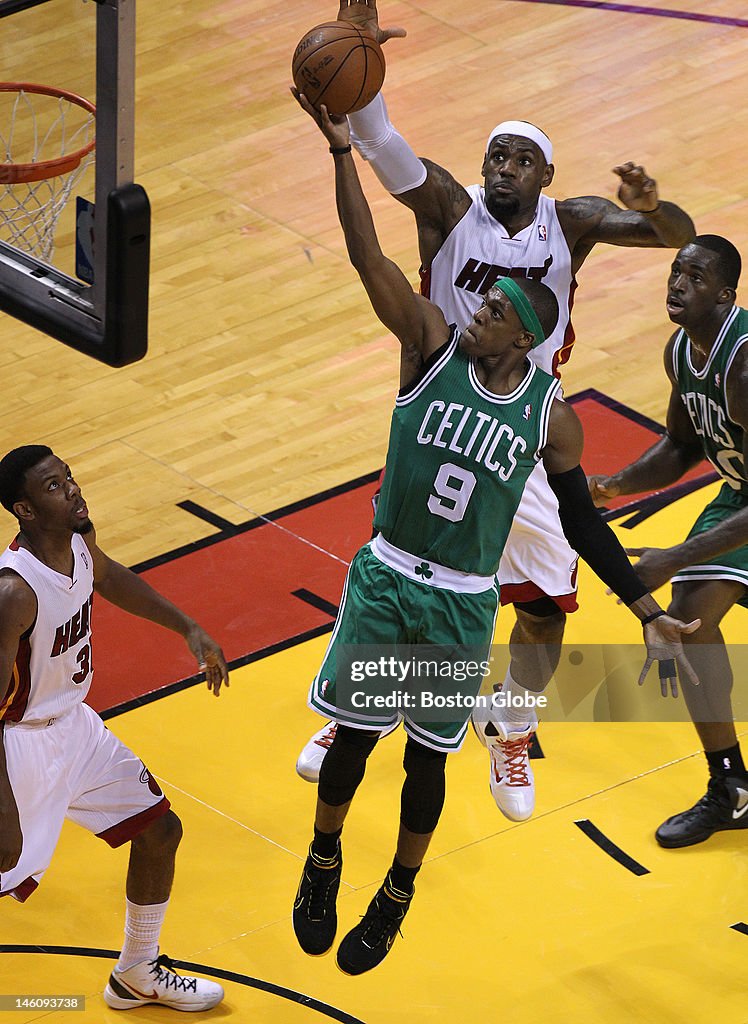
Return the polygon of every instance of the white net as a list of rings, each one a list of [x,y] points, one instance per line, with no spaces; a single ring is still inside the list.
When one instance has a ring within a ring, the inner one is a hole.
[[[0,83],[0,238],[48,263],[54,254],[54,235],[60,214],[69,199],[72,189],[92,160],[95,135],[95,113],[91,105],[75,96],[33,91],[39,87]]]

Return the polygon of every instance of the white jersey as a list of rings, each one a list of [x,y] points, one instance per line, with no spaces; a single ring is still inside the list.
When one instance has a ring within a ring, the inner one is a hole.
[[[473,184],[466,189],[472,200],[471,206],[446,239],[423,276],[423,293],[443,311],[448,323],[455,323],[460,331],[467,326],[490,286],[501,276],[526,277],[543,283],[553,291],[559,304],[559,319],[555,330],[545,342],[531,351],[530,358],[545,371],[558,376],[558,367],[568,360],[574,340],[570,316],[576,282],[572,274],[571,255],[557,215],[555,200],[540,194],[534,221],[513,237],[509,237],[505,228],[486,210],[484,188]]]
[[[14,541],[0,557],[0,568],[10,568],[25,580],[37,596],[37,614],[30,632],[21,638],[11,678],[8,682],[0,681],[0,720],[8,722],[41,722],[59,717],[83,701],[89,690],[92,678],[91,645],[91,612],[93,597],[93,570],[92,557],[82,537],[74,533],[71,540],[73,559],[73,579],[47,566]]]

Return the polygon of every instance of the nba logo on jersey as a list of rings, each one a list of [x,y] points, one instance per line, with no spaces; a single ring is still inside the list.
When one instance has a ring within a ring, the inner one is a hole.
[[[714,378],[714,382],[716,387],[720,387],[721,381],[721,377],[719,372],[716,372]]]
[[[532,410],[532,405],[529,403],[524,406],[523,417],[526,421],[529,420]]]
[[[539,223],[538,228],[538,236],[541,241],[545,242],[547,239],[547,230],[545,225]]]

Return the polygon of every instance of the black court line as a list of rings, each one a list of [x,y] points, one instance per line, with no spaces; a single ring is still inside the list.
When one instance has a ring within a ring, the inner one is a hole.
[[[330,602],[318,595],[304,588],[300,588],[292,591],[292,595],[296,597],[315,608],[329,615],[336,619],[339,610],[338,606]]]
[[[236,532],[236,526],[232,523],[224,518],[196,503],[190,500],[177,502],[177,507],[181,508],[200,519],[216,527],[222,531],[223,535],[230,535]]]
[[[531,759],[544,759],[545,756],[537,736],[535,732],[528,748],[528,757]]]
[[[209,547],[226,539],[266,525],[291,514],[308,508],[332,498],[378,480],[382,469],[377,469],[367,474],[277,509],[262,516],[258,516],[239,524],[230,524],[230,529],[223,530],[202,539],[183,545],[129,567],[133,572],[138,573],[163,565],[198,550]]]
[[[748,924],[740,922],[730,926],[732,930],[735,930],[743,934],[748,935]]]
[[[98,713],[102,720],[106,721],[139,707],[147,705],[168,696],[204,682],[204,673],[197,673],[191,676],[157,689],[149,693],[136,697]],[[227,664],[229,671],[260,660],[331,632],[335,623],[331,622],[308,630],[284,640],[231,660]]]
[[[638,497],[615,509],[600,508],[602,519],[608,522],[631,515],[630,519],[620,525],[627,529],[631,529],[673,502],[718,480],[720,476],[714,471],[710,471],[692,480],[670,486],[647,496]],[[568,404],[573,405],[586,399],[590,399],[660,436],[666,435],[666,428],[658,422],[593,388],[588,388],[571,396],[566,400]]]
[[[606,836],[587,818],[573,822],[577,827],[601,849],[620,864],[635,875],[640,876],[648,874],[650,871],[623,851]]]
[[[520,2],[562,6],[566,6],[623,13],[689,20],[711,24],[724,25],[732,27],[748,27],[748,20],[738,17],[713,15],[702,13],[620,3],[609,0],[520,0]]]
[[[174,966],[179,970],[195,971],[202,975],[230,981],[275,995],[315,1011],[344,1024],[366,1024],[361,1019],[310,996],[295,991],[257,978],[191,962],[173,959]],[[0,945],[0,953],[16,953],[82,956],[118,960],[119,951],[84,947],[28,945]]]

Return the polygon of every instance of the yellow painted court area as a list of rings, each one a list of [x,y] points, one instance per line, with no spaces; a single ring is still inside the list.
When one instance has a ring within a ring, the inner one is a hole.
[[[402,932],[385,963],[368,975],[352,979],[338,972],[333,955],[313,960],[299,951],[291,927],[291,907],[310,836],[315,790],[293,772],[297,752],[320,721],[305,706],[305,691],[328,642],[325,636],[233,672],[231,689],[216,701],[198,686],[115,718],[110,725],[154,770],[186,827],[162,946],[170,956],[232,974],[222,1006],[195,1019],[301,1023],[325,1020],[325,1010],[257,988],[253,979],[311,998],[368,1024],[485,1020],[486,1012],[536,1024],[588,1022],[667,1024],[743,1024],[748,1018],[743,983],[748,936],[730,927],[747,918],[745,840],[741,833],[720,833],[705,844],[681,851],[660,850],[652,832],[664,817],[692,803],[705,788],[705,765],[691,724],[544,723],[538,732],[546,758],[534,761],[539,801],[534,819],[516,826],[498,814],[488,790],[487,755],[470,734],[461,753],[449,759],[447,804]],[[117,950],[121,940],[125,851],[114,851],[67,825],[51,869],[25,907],[3,900],[3,943]],[[339,905],[339,938],[359,920],[390,862],[397,828],[403,735],[399,730],[375,751],[344,830],[344,870]],[[112,959],[14,952],[0,957],[0,992],[85,993],[86,1013],[60,1012],[53,1019],[66,1023],[115,1020],[100,996]],[[565,655],[605,636],[610,641],[637,643],[637,625],[585,571],[583,611],[572,617]],[[683,528],[711,493],[711,488],[678,502],[632,531],[619,530],[626,543],[653,542]],[[638,877],[599,848],[573,822],[586,819],[650,873]],[[726,639],[740,642],[743,610],[727,617]],[[132,1012],[132,1020],[163,1021],[170,1011],[143,1007]],[[18,1012],[13,1021],[45,1020],[42,1014]],[[512,616],[504,613],[497,638],[508,630]]]

